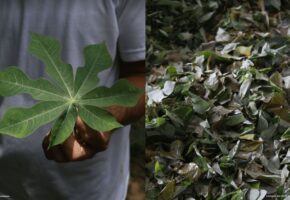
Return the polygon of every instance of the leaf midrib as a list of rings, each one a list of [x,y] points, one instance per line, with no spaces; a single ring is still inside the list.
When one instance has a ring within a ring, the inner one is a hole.
[[[37,40],[37,42],[39,42],[42,48],[48,57],[51,62],[51,63],[56,70],[56,71],[58,74],[66,89],[70,97],[72,97],[72,95],[70,89],[64,80],[60,72],[57,67],[57,66],[54,61],[51,57],[47,50],[46,49],[43,45],[41,41]]]
[[[86,82],[88,78],[91,73],[91,72],[94,68],[95,64],[99,58],[100,56],[100,55],[99,53],[96,57],[96,58],[93,63],[92,66],[94,67],[91,67],[82,83],[81,84],[77,92],[76,97],[79,93],[79,90],[80,92],[83,86],[84,84],[85,86],[85,82]],[[84,67],[85,69],[85,66]]]
[[[39,88],[37,88],[30,86],[19,84],[18,82],[13,82],[2,80],[0,80],[0,82],[6,83],[7,84],[20,86],[24,88],[32,89],[37,91],[41,91],[43,93],[49,94],[54,96],[59,97],[64,100],[65,100],[67,99],[62,96],[56,94],[52,92],[50,92],[47,90],[42,90]],[[15,80],[17,81],[17,79]]]
[[[66,110],[65,116],[63,121],[60,126],[61,128],[58,129],[62,129],[64,127],[64,123],[63,122],[67,120],[67,118],[71,111],[72,107],[72,105],[69,105],[67,109]],[[52,137],[49,145],[50,147],[52,145],[52,141],[54,141],[57,136],[58,135],[52,135],[54,134],[50,135],[55,137]]]
[[[81,107],[86,110],[86,111],[90,113],[98,119],[100,119],[101,121],[105,121],[107,120],[103,120],[101,117],[97,116],[97,114],[93,112],[92,112],[84,106]],[[115,125],[115,123],[111,122],[107,123],[107,124],[111,125]],[[99,109],[101,108],[96,108]]]
[[[49,110],[45,112],[43,112],[39,114],[37,114],[31,117],[19,122],[13,124],[9,126],[7,126],[4,128],[0,129],[0,130],[4,130],[8,128],[8,129],[12,127],[17,126],[19,124],[32,120],[35,118],[38,118],[40,116],[48,113],[58,109],[61,107],[65,106],[67,104],[61,104],[60,106],[54,107],[54,108]]]
[[[132,93],[124,93],[126,94],[119,95],[105,96],[107,97],[93,98],[82,99],[81,98],[80,103],[83,102],[94,100],[104,100],[116,97],[121,97],[132,96]]]

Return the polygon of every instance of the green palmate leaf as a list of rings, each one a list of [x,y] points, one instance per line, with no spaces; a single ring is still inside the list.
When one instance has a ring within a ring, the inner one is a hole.
[[[79,106],[79,110],[78,111],[81,118],[85,123],[93,129],[103,132],[112,130],[113,129],[122,127],[122,125],[118,123],[114,117],[108,112],[102,109],[96,107],[90,106]]]
[[[75,92],[77,97],[81,97],[83,95],[87,93],[95,88],[98,81],[97,73],[106,69],[112,65],[112,60],[104,42],[100,44],[93,45],[87,46],[84,50],[85,62],[85,66],[83,67],[78,68],[76,75],[75,86]]]
[[[61,57],[61,46],[59,42],[52,38],[36,34],[32,34],[31,41],[29,49],[32,54],[45,63],[47,73],[53,81],[52,83],[45,79],[31,80],[26,74],[16,67],[12,67],[0,72],[0,96],[10,96],[22,93],[29,93],[34,99],[43,101],[30,108],[13,108],[7,111],[0,123],[0,133],[19,138],[26,137],[41,126],[55,120],[53,128],[52,127],[49,147],[63,143],[73,131],[76,119],[78,115],[92,128],[97,131],[109,131],[123,126],[116,121],[113,115],[98,107],[106,107],[114,105],[125,106],[134,106],[137,102],[142,90],[133,86],[126,80],[117,81],[112,88],[102,87],[97,88],[98,77],[98,73],[106,69],[112,65],[112,60],[108,51],[104,43],[87,46],[84,51],[85,61],[85,66],[78,68],[74,82],[73,70],[71,66],[62,62]]]
[[[11,67],[1,72],[0,73],[0,96],[10,96],[15,95],[19,93],[26,93],[31,94],[34,99],[46,101],[64,101],[65,99],[63,96],[62,91],[53,85],[48,81],[44,79],[34,80],[29,79],[19,68],[15,67]]]
[[[49,76],[66,92],[69,97],[73,97],[73,71],[71,65],[63,63],[60,56],[61,54],[61,47],[60,43],[56,40],[50,37],[40,35],[36,34],[32,34],[31,37],[31,42],[29,48],[30,52],[35,56],[41,60],[43,61],[46,66],[46,71]]]
[[[69,105],[61,102],[41,102],[30,108],[12,108],[7,111],[3,119],[0,123],[0,133],[8,135],[19,138],[22,138],[27,136],[43,125],[47,124],[57,118]]]
[[[70,135],[73,131],[75,124],[75,123],[77,116],[77,112],[74,106],[70,106],[67,111],[62,114],[56,121],[51,131],[51,134],[49,147],[57,145],[63,143]]]
[[[110,88],[104,87],[100,87],[96,88],[87,94],[80,100],[80,104],[82,104],[100,107],[105,107],[113,105],[124,106],[134,106],[137,102],[141,93],[141,90],[133,86],[129,81],[125,80],[119,80]]]

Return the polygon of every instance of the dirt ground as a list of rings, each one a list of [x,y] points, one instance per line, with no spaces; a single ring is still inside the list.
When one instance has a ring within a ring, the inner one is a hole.
[[[135,163],[136,161],[131,164],[131,179],[129,185],[128,191],[127,200],[145,200],[145,192],[144,188],[145,184],[144,185],[145,175],[144,170],[140,164],[139,162]]]
[[[131,169],[131,176],[129,185],[128,190],[127,200],[145,200],[145,146],[145,137],[144,120],[140,120],[139,122],[133,125],[131,133],[131,163],[130,161]]]

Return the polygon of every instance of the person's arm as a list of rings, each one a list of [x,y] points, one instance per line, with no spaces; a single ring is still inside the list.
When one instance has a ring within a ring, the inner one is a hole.
[[[120,65],[120,78],[126,79],[132,83],[132,84],[141,89],[144,91],[145,89],[145,61],[140,61],[138,62],[122,62]],[[135,121],[144,115],[145,111],[145,94],[143,93],[135,107],[128,108],[115,106],[108,109],[117,119],[120,123],[124,125],[129,124]]]
[[[62,144],[53,147],[49,150],[47,150],[48,145],[49,141],[49,135],[44,139],[43,144],[43,149],[46,156],[48,160],[54,160],[58,162],[65,162],[78,161],[87,159],[91,158],[98,152],[106,150],[108,146],[112,132],[103,133],[93,130],[89,127],[78,117],[76,124],[74,133]],[[145,61],[140,61],[136,62],[120,62],[120,77],[128,80],[134,85],[144,91],[145,89]],[[121,124],[126,125],[131,123],[137,120],[143,116],[145,111],[145,93],[140,98],[136,106],[128,108],[117,106],[115,106],[108,108],[108,111],[112,113],[117,119]]]

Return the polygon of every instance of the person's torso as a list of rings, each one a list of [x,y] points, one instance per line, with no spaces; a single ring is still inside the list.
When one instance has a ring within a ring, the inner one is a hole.
[[[116,6],[114,0],[0,0],[0,71],[9,66],[18,66],[33,79],[45,76],[44,67],[38,60],[29,54],[28,48],[31,32],[52,36],[60,41],[63,46],[62,55],[65,62],[72,64],[74,70],[79,66],[83,66],[83,48],[87,45],[105,41],[111,55],[115,61],[114,66],[100,74],[100,85],[111,85],[118,76],[116,56],[118,35],[118,25],[116,13]],[[56,197],[64,199],[96,199],[95,195],[99,194],[99,200],[103,200],[102,196],[109,200],[116,200],[116,195],[122,196],[128,174],[128,134],[128,128],[120,130],[121,134],[114,135],[107,151],[99,154],[93,159],[85,162],[65,165],[57,164],[45,160],[41,147],[41,142],[49,127],[44,127],[25,139],[21,140],[0,135],[0,192],[17,193],[23,199],[27,199],[29,195],[34,195],[34,199],[40,198],[45,192],[52,197]],[[10,106],[29,106],[35,102],[27,95],[19,95],[15,97],[0,98],[0,118],[5,112]],[[111,182],[114,177],[115,185],[119,181],[121,191],[112,191]],[[12,192],[8,184],[16,184]],[[43,181],[42,185],[38,181]],[[44,191],[45,186],[47,191]]]

